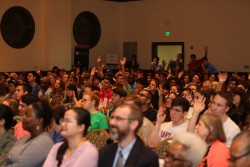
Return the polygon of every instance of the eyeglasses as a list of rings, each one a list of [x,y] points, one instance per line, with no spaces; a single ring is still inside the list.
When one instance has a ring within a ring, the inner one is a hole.
[[[149,99],[151,99],[149,97],[141,93],[142,94],[138,94],[142,97],[145,97]]]
[[[250,155],[250,150],[244,154],[241,155],[237,157],[232,155],[230,157],[228,160],[229,162],[234,163],[239,159],[248,155],[249,153]]]
[[[192,163],[186,160],[181,159],[177,158],[171,153],[169,151],[166,151],[162,152],[162,156],[161,154],[162,158],[166,159],[165,158],[171,159],[169,160],[173,161],[179,161],[187,164],[187,166],[192,166]]]
[[[117,116],[111,116],[110,118],[111,120],[114,119],[117,121],[130,120],[134,120],[130,118],[124,118]]]
[[[61,118],[59,121],[61,125],[63,123],[69,124],[67,123],[72,123],[76,122],[68,119]]]
[[[82,103],[83,102],[91,101],[92,100],[82,99]]]

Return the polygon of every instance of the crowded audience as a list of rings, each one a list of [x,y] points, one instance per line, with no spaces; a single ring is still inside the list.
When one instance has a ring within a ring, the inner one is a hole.
[[[123,167],[127,166],[142,167],[174,166],[203,167],[225,167],[229,166],[240,167],[248,166],[250,159],[250,147],[249,143],[250,129],[250,74],[220,72],[213,64],[208,61],[208,47],[205,47],[205,56],[197,60],[196,54],[192,54],[188,69],[184,70],[183,55],[179,53],[174,61],[160,60],[158,56],[153,58],[148,70],[139,69],[139,63],[135,54],[130,61],[124,57],[119,61],[121,69],[108,70],[99,55],[96,61],[96,66],[83,69],[73,66],[71,70],[67,71],[56,66],[50,71],[34,71],[15,73],[0,73],[0,166],[34,167],[45,166],[100,167],[104,166]],[[94,138],[87,137],[94,134],[100,137]],[[99,149],[98,144],[105,145]],[[161,155],[156,150],[162,150]],[[104,135],[108,136],[104,141]]]

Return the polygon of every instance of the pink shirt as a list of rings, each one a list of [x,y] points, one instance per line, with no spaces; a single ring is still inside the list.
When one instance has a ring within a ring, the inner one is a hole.
[[[64,155],[61,167],[97,167],[98,157],[98,151],[95,146],[88,141],[85,141],[80,147],[75,150],[71,156],[67,159],[66,159],[65,155]],[[60,142],[60,143],[55,144],[50,151],[47,157],[43,166],[44,167],[56,167],[58,162],[56,159],[57,152],[59,148],[63,143],[64,142]]]
[[[23,137],[30,134],[28,131],[24,130],[22,126],[22,122],[19,122],[15,125],[14,130],[14,135],[17,140],[18,140]]]

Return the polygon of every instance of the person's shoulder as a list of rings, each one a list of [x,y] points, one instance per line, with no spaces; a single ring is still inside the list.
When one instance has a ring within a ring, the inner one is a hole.
[[[116,143],[112,143],[114,144],[110,144],[104,147],[99,150],[99,156],[101,156],[109,154],[110,151],[112,150],[116,150],[118,146],[118,144]]]
[[[232,120],[229,116],[228,118],[224,124],[225,128],[227,128],[228,130],[229,126],[231,130],[235,129],[240,130],[239,126],[233,121]]]

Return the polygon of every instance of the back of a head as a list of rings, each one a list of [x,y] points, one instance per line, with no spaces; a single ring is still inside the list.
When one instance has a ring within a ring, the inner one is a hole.
[[[171,106],[173,107],[174,106],[181,106],[183,110],[183,112],[187,112],[189,110],[190,104],[188,100],[186,98],[182,97],[175,97],[177,98],[173,99]]]
[[[31,104],[39,101],[38,97],[30,94],[25,94],[27,95],[23,95],[21,98],[21,101],[27,105],[30,105]]]
[[[242,131],[241,133],[237,134],[233,140],[233,142],[237,140],[240,140],[241,142],[246,144],[246,147],[249,152],[250,148],[250,132],[248,131]]]
[[[51,106],[53,118],[54,118],[57,125],[60,125],[60,118],[61,120],[64,116],[64,114],[66,110],[64,106],[59,104],[55,104]]]
[[[126,97],[127,95],[126,91],[122,88],[116,88],[113,90],[113,94],[114,93],[120,96],[121,97]]]
[[[10,108],[7,106],[3,104],[0,104],[0,120],[4,120],[3,119],[5,120],[4,128],[5,130],[9,130],[13,124],[13,114]]]
[[[201,138],[196,135],[192,133],[186,132],[179,132],[181,133],[176,133],[173,137],[174,142],[176,142],[184,146],[186,152],[185,156],[186,154],[185,160],[189,161],[188,162],[192,163],[192,167],[195,167],[200,163],[204,156],[207,151],[207,144]]]

